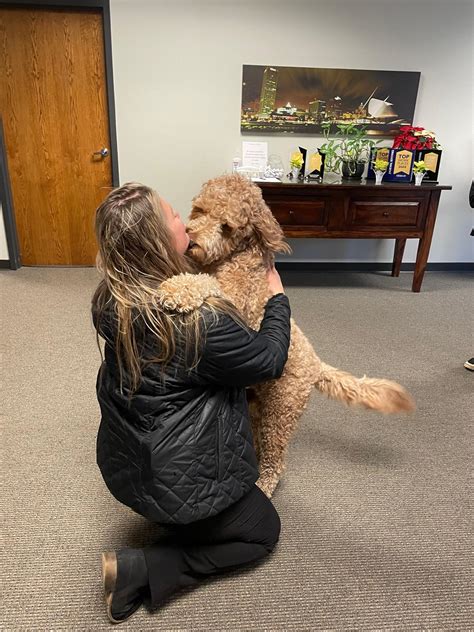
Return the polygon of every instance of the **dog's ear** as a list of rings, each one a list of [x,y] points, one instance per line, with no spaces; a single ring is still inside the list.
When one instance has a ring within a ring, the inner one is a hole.
[[[251,219],[251,223],[254,230],[255,237],[264,251],[288,253],[291,253],[291,248],[285,240],[281,227],[262,198],[254,209]]]

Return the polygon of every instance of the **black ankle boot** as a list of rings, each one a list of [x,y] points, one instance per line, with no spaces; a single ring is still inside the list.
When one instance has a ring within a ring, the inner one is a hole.
[[[124,549],[117,551],[106,552],[102,554],[102,575],[108,616],[111,622],[120,623],[128,619],[143,603],[143,597],[148,588],[148,575],[145,557],[142,549]]]

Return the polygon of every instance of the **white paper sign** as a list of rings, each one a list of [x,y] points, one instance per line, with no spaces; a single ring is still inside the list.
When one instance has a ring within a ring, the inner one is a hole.
[[[251,167],[263,172],[267,166],[268,152],[268,142],[252,142],[242,141],[242,167]]]

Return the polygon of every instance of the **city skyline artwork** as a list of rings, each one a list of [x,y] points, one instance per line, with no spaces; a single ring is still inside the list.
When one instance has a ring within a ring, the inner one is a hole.
[[[420,77],[420,72],[400,71],[362,70],[244,65],[242,83],[241,133],[250,134],[275,133],[322,134],[322,124],[331,123],[335,131],[337,125],[343,123],[353,123],[366,126],[368,135],[391,136],[397,133],[400,125],[412,124]]]

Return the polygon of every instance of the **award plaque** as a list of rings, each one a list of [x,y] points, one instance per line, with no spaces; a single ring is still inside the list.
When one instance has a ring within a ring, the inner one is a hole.
[[[389,181],[410,182],[412,178],[414,159],[415,153],[411,150],[387,148],[372,149],[367,175],[367,179],[375,179],[375,174],[373,168],[373,162],[376,160],[386,160],[389,164],[386,172],[384,176],[384,181]]]
[[[394,162],[393,171],[394,175],[402,174],[407,176],[411,171],[413,156],[413,154],[407,150],[402,150],[398,152],[394,152]]]
[[[377,149],[373,148],[371,152],[368,168],[367,179],[375,179],[375,173],[373,167],[373,162],[376,160],[383,160],[390,164],[390,155],[391,149],[386,147]],[[388,167],[387,172],[388,174]]]
[[[389,162],[390,156],[390,149],[384,147],[373,151],[375,152],[372,158],[373,161],[378,160],[383,160],[387,162]]]
[[[325,157],[325,153],[320,153],[319,148],[317,151],[309,155],[308,166],[308,170],[307,179],[311,180],[322,179],[324,174]]]
[[[303,163],[300,170],[300,178],[304,178],[305,171],[306,167],[307,149],[304,148],[299,146],[299,148],[298,146],[300,152],[303,157]]]
[[[442,150],[436,149],[425,149],[421,150],[417,150],[415,161],[424,161],[427,168],[426,174],[423,181],[438,182],[438,175],[439,171],[440,161]]]

